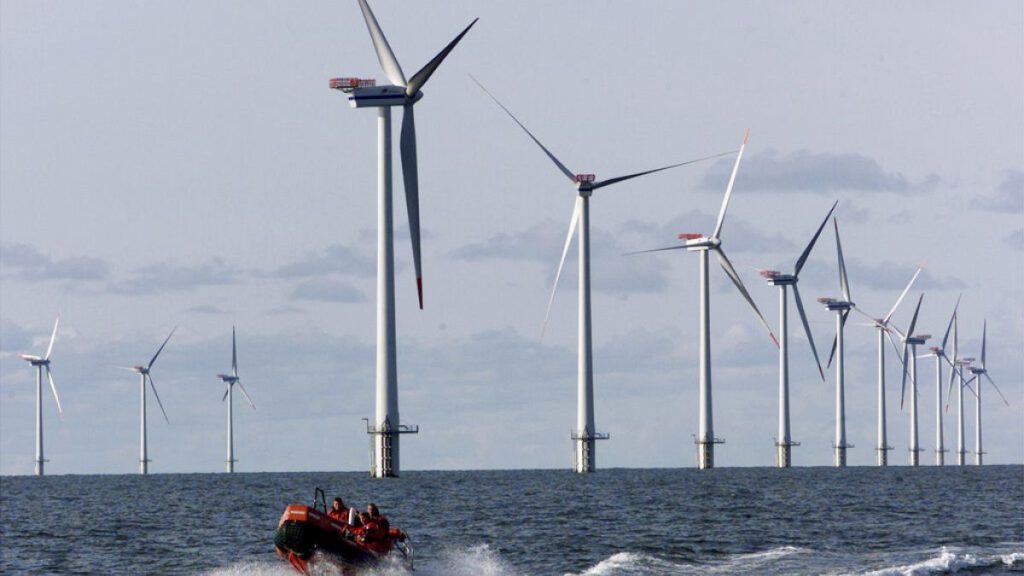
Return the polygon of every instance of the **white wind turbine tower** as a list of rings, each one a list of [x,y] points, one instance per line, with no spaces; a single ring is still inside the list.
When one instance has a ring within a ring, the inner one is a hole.
[[[915,335],[914,330],[923,298],[923,293],[920,297],[906,334],[902,335],[903,343],[903,382],[901,388],[901,410],[903,409],[908,369],[911,382],[910,431],[910,443],[909,447],[910,465],[915,467],[919,465],[919,455],[922,450],[919,443],[918,408],[917,373],[917,358],[916,351],[918,345],[923,345],[931,336],[927,334]]]
[[[966,462],[965,429],[964,413],[963,390],[966,386],[974,394],[974,390],[970,388],[969,383],[964,378],[963,370],[970,367],[976,358],[970,357],[958,357],[958,313],[953,314],[953,346],[951,359],[953,364],[950,375],[949,386],[947,390],[946,410],[948,413],[954,379],[957,385],[958,400],[957,405],[958,410],[957,417],[957,465],[964,466]]]
[[[811,240],[797,261],[792,274],[786,274],[773,270],[763,270],[759,273],[772,285],[780,287],[780,303],[779,390],[779,425],[778,436],[775,444],[777,450],[776,465],[781,468],[789,468],[791,464],[791,448],[800,444],[792,440],[790,432],[788,340],[787,287],[792,286],[795,301],[807,338],[821,377],[824,381],[824,376],[797,285],[799,274],[823,229],[838,203],[838,200],[832,206]]]
[[[43,371],[45,370],[46,376],[54,396],[59,414],[62,418],[63,413],[50,368],[50,358],[54,345],[60,318],[58,314],[46,353],[43,357],[25,354],[18,355],[34,367],[37,373],[36,384],[36,443],[34,472],[36,476],[44,476],[44,465],[47,460],[44,458],[43,439],[42,385]]]
[[[878,332],[878,393],[877,444],[876,449],[878,466],[887,466],[887,452],[893,448],[887,443],[885,360],[885,342],[887,338],[897,354],[897,359],[902,362],[899,349],[892,338],[891,333],[899,331],[890,323],[896,310],[923,269],[919,267],[893,306],[884,318],[876,318],[869,315],[858,307],[851,308],[872,320],[870,325],[876,328]]]
[[[233,326],[232,333],[232,373],[228,375],[224,374],[218,374],[217,377],[228,386],[221,401],[227,401],[227,444],[226,473],[234,473],[234,464],[237,460],[234,458],[233,441],[233,387],[237,384],[250,406],[255,410],[255,406],[241,382],[237,370],[237,358],[235,329]]]
[[[146,408],[147,402],[146,384],[148,380],[166,422],[170,423],[153,382],[150,372],[156,360],[176,330],[176,326],[164,341],[146,366],[123,367],[121,368],[140,374],[141,420],[140,453],[140,474],[148,474],[148,463],[152,460],[148,459],[147,444],[147,412]]]
[[[366,0],[358,0],[359,5],[381,66],[391,85],[377,86],[375,81],[356,78],[338,78],[330,80],[330,87],[347,93],[352,108],[376,108],[378,116],[378,213],[377,318],[376,405],[374,424],[367,424],[367,432],[371,435],[373,450],[370,473],[375,477],[398,477],[400,470],[400,434],[418,432],[418,426],[402,425],[399,418],[395,323],[391,143],[391,108],[398,105],[403,108],[400,149],[419,306],[423,308],[420,238],[417,158],[415,132],[414,105],[424,96],[420,90],[456,45],[475,23],[475,19],[439,53],[407,81],[402,70]]]
[[[833,443],[834,453],[834,467],[846,467],[846,450],[855,446],[846,442],[845,402],[844,329],[849,312],[855,305],[851,300],[848,279],[839,236],[837,220],[833,217],[835,233],[840,286],[843,300],[826,297],[818,298],[818,302],[824,305],[828,310],[836,313],[836,335],[832,350],[836,359],[836,427],[835,438]],[[830,355],[829,365],[833,356]]]
[[[714,467],[714,445],[725,441],[714,436],[713,425],[710,335],[710,315],[708,253],[714,251],[723,269],[753,310],[775,344],[779,347],[779,343],[736,272],[731,262],[724,253],[720,236],[726,212],[738,170],[749,135],[749,129],[745,134],[731,173],[715,228],[712,234],[706,237],[699,233],[680,233],[679,238],[685,241],[683,245],[644,251],[649,252],[682,249],[699,254],[700,296],[699,344],[700,348],[699,367],[699,436],[694,440],[698,447],[698,469],[709,469]]]
[[[597,181],[595,174],[575,174],[560,161],[491,93],[474,78],[474,82],[533,140],[556,166],[574,185],[577,195],[570,221],[567,235],[544,320],[546,326],[563,267],[574,233],[578,231],[579,254],[578,259],[578,349],[577,424],[571,435],[574,445],[574,470],[578,473],[588,473],[596,470],[596,441],[608,439],[609,434],[597,432],[595,423],[592,360],[590,268],[589,211],[589,200],[595,190],[638,177],[733,153],[729,152],[631,174]]]
[[[956,315],[960,300],[959,296],[947,327],[941,345],[930,347],[930,352],[922,357],[934,357],[936,361],[936,466],[944,466],[944,454],[949,451],[944,448],[943,419],[943,404],[941,394],[942,372],[942,362],[950,364],[951,372],[950,385],[952,381],[953,374],[956,370],[955,364],[946,356],[945,349]]]
[[[986,345],[987,319],[983,325],[983,336],[980,360],[981,368],[971,367],[970,369],[977,381],[975,394],[977,402],[976,407],[976,465],[982,465],[984,452],[982,448],[981,386],[983,377],[989,381],[1000,396],[1004,403],[1009,407],[1009,403],[998,387],[988,374],[986,366]]]

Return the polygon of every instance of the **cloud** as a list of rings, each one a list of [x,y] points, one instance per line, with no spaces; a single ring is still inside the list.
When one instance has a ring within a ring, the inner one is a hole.
[[[376,274],[376,261],[374,257],[354,248],[341,244],[331,244],[318,253],[307,253],[305,257],[292,263],[278,267],[271,275],[281,278],[308,278],[336,274],[344,276],[371,277]]]
[[[349,283],[344,281],[326,278],[315,278],[301,283],[294,288],[292,295],[293,299],[326,302],[333,302],[352,303],[366,301],[366,297],[360,290]]]
[[[497,234],[483,241],[465,245],[451,252],[451,256],[459,259],[475,261],[486,259],[495,259],[519,261],[549,262],[553,257],[553,251],[564,242],[566,232],[565,227],[552,220],[546,220],[523,231]]]
[[[201,286],[218,286],[234,284],[240,281],[241,271],[230,265],[220,258],[214,258],[207,262],[194,265],[182,265],[172,262],[152,265],[136,269],[132,278],[112,284],[111,289],[117,292],[131,294],[152,294],[176,291],[189,291]]]
[[[18,243],[3,243],[0,247],[0,260],[5,273],[9,272],[19,279],[31,281],[71,280],[84,281],[105,280],[110,274],[109,265],[101,259],[85,256],[77,256],[60,259],[54,259],[50,256],[42,253],[34,246]]]
[[[227,313],[222,309],[212,305],[198,305],[186,309],[184,312],[196,314],[217,315],[221,315]]]
[[[623,257],[630,249],[622,240],[622,235],[602,228],[591,227],[591,259],[592,291],[597,292],[624,294],[635,292],[660,292],[669,286],[667,271],[659,262],[649,258]],[[541,263],[547,270],[546,283],[550,286],[554,279],[567,231],[563,224],[550,220],[546,220],[523,231],[497,234],[483,241],[466,245],[450,252],[454,258],[474,261],[492,259]],[[567,255],[560,283],[562,287],[569,288],[577,286],[577,275],[574,271],[578,250],[574,234],[573,243]],[[627,231],[635,233],[642,228],[649,233],[648,224],[630,223]]]
[[[938,177],[933,175],[918,184],[912,183],[900,172],[887,172],[875,159],[858,154],[842,154],[816,153],[805,150],[794,151],[784,155],[773,149],[769,149],[764,152],[749,156],[743,163],[735,184],[737,188],[781,192],[798,192],[827,193],[850,190],[886,193],[915,191],[939,183]],[[723,191],[728,181],[734,160],[726,159],[715,163],[705,174],[699,185],[704,190]]]
[[[975,208],[988,211],[1016,213],[1024,212],[1024,171],[1013,169],[1007,171],[1002,182],[997,186],[994,195],[983,197],[974,203]]]
[[[7,352],[23,352],[29,349],[33,342],[32,337],[23,327],[8,320],[0,320],[0,351]]]
[[[1020,251],[1024,251],[1024,228],[1021,228],[1004,238],[1004,243],[1013,250]]]

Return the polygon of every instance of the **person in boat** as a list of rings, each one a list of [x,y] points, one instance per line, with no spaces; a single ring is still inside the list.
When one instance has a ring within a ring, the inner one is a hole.
[[[348,518],[348,509],[341,497],[335,497],[332,504],[332,509],[328,513],[329,517],[340,522],[347,524]]]

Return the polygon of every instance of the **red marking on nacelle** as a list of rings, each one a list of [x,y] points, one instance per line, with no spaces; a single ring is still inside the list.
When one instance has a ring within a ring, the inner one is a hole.
[[[678,233],[678,239],[686,241],[698,239],[702,237],[703,235],[699,233]]]
[[[590,183],[596,180],[596,174],[576,174],[574,178],[575,182],[580,183]]]
[[[832,303],[836,301],[834,298],[826,297],[819,297],[821,298],[817,298],[817,301],[822,304],[828,304]]]
[[[362,79],[353,77],[331,78],[328,85],[332,89],[338,89],[344,91],[350,91],[358,87],[371,87],[376,85],[376,79]]]
[[[779,271],[771,270],[759,270],[759,274],[763,277],[767,279],[771,279],[775,278],[781,274]]]

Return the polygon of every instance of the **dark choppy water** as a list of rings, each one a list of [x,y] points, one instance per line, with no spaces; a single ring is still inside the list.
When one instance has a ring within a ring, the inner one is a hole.
[[[0,573],[131,573],[293,574],[290,568],[273,554],[272,535],[283,506],[293,501],[308,502],[317,484],[353,505],[375,500],[392,520],[413,535],[419,575],[513,575],[838,574],[1024,573],[1024,466],[826,469],[606,470],[584,478],[565,471],[408,472],[399,480],[371,480],[365,473],[283,473],[122,476],[4,477],[0,484]],[[393,566],[377,573],[402,574]]]

